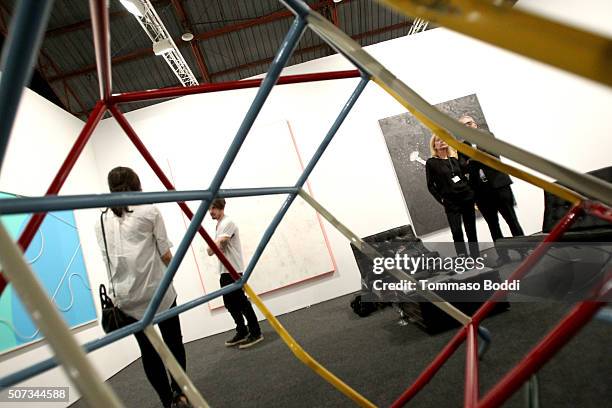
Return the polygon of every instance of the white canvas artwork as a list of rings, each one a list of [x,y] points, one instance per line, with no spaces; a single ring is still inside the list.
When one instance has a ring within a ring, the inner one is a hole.
[[[257,294],[267,293],[317,277],[333,273],[336,269],[320,216],[298,196],[275,232],[258,262],[248,282]],[[283,121],[254,127],[247,137],[235,161],[222,185],[222,189],[242,188],[294,186],[303,170],[301,160],[287,122]],[[227,199],[225,213],[234,220],[239,228],[246,268],[262,236],[287,197],[279,195],[233,198]],[[218,259],[207,255],[205,241],[198,236],[192,243],[192,250],[185,256],[194,259],[204,294],[219,290]],[[186,178],[202,177],[202,173],[194,172],[193,167],[187,160],[173,160],[171,168],[177,189],[193,188],[198,182]],[[214,239],[215,222],[208,213],[203,226]],[[222,298],[217,298],[208,303],[214,309],[223,306]],[[178,210],[173,209],[170,218],[175,225]],[[214,173],[215,169],[209,169],[205,178]],[[190,203],[190,207],[195,211],[197,203]],[[184,220],[180,222],[182,229],[188,220]],[[196,166],[204,165],[202,161]]]

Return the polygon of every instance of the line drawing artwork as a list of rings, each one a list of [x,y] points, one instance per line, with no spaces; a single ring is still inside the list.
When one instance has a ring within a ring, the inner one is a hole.
[[[92,290],[86,273],[80,240],[72,211],[49,213],[47,218],[37,232],[35,240],[39,245],[38,249],[34,243],[26,253],[27,261],[36,272],[54,304],[66,320],[70,327],[76,327],[96,319]],[[40,330],[25,313],[18,296],[9,289],[0,298],[0,354],[41,339]],[[2,216],[2,221],[12,231],[13,239],[17,239],[31,214]],[[13,193],[0,191],[0,199],[18,198],[23,196]]]

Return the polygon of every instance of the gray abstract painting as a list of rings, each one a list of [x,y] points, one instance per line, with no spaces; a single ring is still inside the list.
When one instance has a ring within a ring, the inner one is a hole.
[[[448,227],[447,219],[442,206],[432,197],[427,188],[425,170],[425,162],[430,156],[428,143],[432,134],[430,130],[422,124],[410,112],[378,120],[381,128],[407,208],[417,235],[422,236]],[[441,111],[456,119],[465,114],[470,115],[476,122],[479,129],[490,131],[476,95],[473,94],[434,105]]]

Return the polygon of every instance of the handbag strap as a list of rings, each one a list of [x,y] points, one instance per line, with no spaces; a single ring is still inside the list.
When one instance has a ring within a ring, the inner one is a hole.
[[[100,216],[101,228],[103,239],[105,250],[107,265],[108,267],[107,271],[110,285],[113,296],[116,296],[114,285],[112,279],[111,266],[106,237],[104,223],[104,216],[108,211],[108,209],[104,210],[106,211],[101,212]]]

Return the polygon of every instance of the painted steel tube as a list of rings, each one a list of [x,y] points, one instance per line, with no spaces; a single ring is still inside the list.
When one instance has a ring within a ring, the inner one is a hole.
[[[2,52],[0,64],[0,168],[5,156],[15,118],[24,88],[29,82],[51,10],[53,2],[52,0],[23,0],[16,3],[14,15],[11,21],[6,40]]]
[[[110,207],[128,205],[136,205],[169,202],[188,201],[199,201],[211,198],[211,193],[207,190],[197,190],[177,191],[171,190],[158,192],[132,192],[103,194],[30,197],[22,197],[14,199],[0,200],[0,214],[5,215],[24,213],[30,213],[92,208]],[[295,187],[273,187],[265,188],[224,189],[219,191],[218,197],[241,197],[295,193],[299,190]]]
[[[445,347],[434,360],[423,372],[419,377],[392,405],[393,408],[401,407],[422,389],[431,379],[447,359],[451,356],[461,343],[467,334],[465,326],[457,334]],[[574,206],[566,215],[555,227],[546,239],[551,239],[551,242],[558,239],[571,225],[582,210],[580,206]],[[525,274],[531,266],[536,263],[546,250],[541,244],[521,265],[512,275],[509,279],[517,278]],[[482,306],[477,311],[472,317],[472,321],[474,325],[478,325],[488,314],[496,304],[493,300],[489,300]],[[499,296],[503,295],[504,291],[497,291],[492,298],[493,299]]]
[[[227,152],[212,181],[209,189],[215,196],[227,174],[251,128],[288,60],[293,52],[306,26],[305,21],[299,17],[294,20],[275,57],[263,81],[232,142],[229,147]]]
[[[259,87],[264,79],[252,79],[245,80],[203,84],[191,87],[175,87],[115,94],[111,96],[110,101],[113,104],[161,99],[196,94],[217,92],[230,90],[254,88]],[[360,76],[360,71],[354,70],[335,71],[307,74],[280,76],[276,84],[279,85],[331,80],[351,78],[356,78]]]
[[[420,391],[433,377],[444,364],[454,353],[464,340],[467,334],[467,326],[463,326],[457,333],[429,365],[419,376],[411,386],[407,389],[392,403],[391,408],[397,408],[402,407]]]
[[[478,401],[479,391],[478,366],[478,355],[477,332],[474,324],[467,325],[466,350],[465,383],[464,406],[466,408],[472,408],[476,407]]]
[[[13,285],[24,305],[58,359],[62,363],[65,373],[69,379],[77,388],[91,406],[119,407],[123,406],[109,386],[102,379],[89,361],[57,309],[48,296],[45,290],[24,259],[20,250],[9,235],[4,226],[0,222],[0,261],[11,279]]]
[[[364,77],[350,96],[332,125],[297,181],[295,187],[300,189],[304,184],[336,133],[343,122],[364,90],[369,80]],[[250,276],[276,229],[289,209],[297,194],[295,193],[288,196],[264,233],[241,279],[246,283]]]
[[[612,208],[609,207],[598,202],[586,201],[583,204],[586,211],[590,214],[597,217],[609,222],[612,223]]]
[[[108,102],[110,98],[112,90],[112,82],[110,48],[110,36],[108,8],[108,0],[90,0],[89,4],[91,19],[95,53],[100,96],[101,100]]]
[[[458,151],[490,167],[522,179],[575,204],[587,197],[612,205],[612,184],[587,174],[582,174],[561,165],[557,161],[549,160],[496,138],[487,132],[467,127],[437,109],[397,78],[369,54],[357,43],[319,14],[308,9],[308,25],[329,44],[349,58],[359,69],[371,75],[373,80],[406,108],[437,135]],[[502,162],[497,158],[459,142],[458,139],[466,140],[494,154],[508,158],[557,180],[559,184],[553,183]],[[309,7],[300,0],[286,0],[285,2],[292,7],[300,4],[307,8]]]
[[[173,185],[159,166],[144,144],[137,135],[125,117],[115,105],[109,108],[115,118],[128,137],[160,180],[163,185],[169,190],[175,190]],[[238,275],[231,264],[222,254],[215,244],[213,239],[209,236],[200,224],[198,231],[207,244],[213,251],[223,265],[225,266],[235,279],[239,279]],[[190,208],[183,202],[177,202],[180,208],[191,221],[194,215]],[[214,195],[211,192],[211,197]]]
[[[257,294],[250,288],[248,284],[244,284],[244,289],[251,300],[260,309],[267,319],[270,324],[293,353],[298,359],[333,386],[360,406],[372,408],[376,407],[375,405],[345,383],[339,378],[329,371],[319,363],[301,347],[263,303]]]
[[[170,371],[172,377],[176,382],[189,401],[192,407],[197,408],[209,408],[209,405],[200,393],[186,373],[178,362],[169,348],[162,338],[152,326],[149,326],[144,329],[145,334],[163,362],[165,367]]]
[[[499,382],[485,395],[478,405],[478,408],[491,408],[501,406],[530,376],[536,372],[567,343],[571,340],[576,333],[589,322],[592,317],[607,303],[604,302],[581,302],[551,331]],[[608,288],[608,294],[611,288]]]
[[[548,251],[548,244],[559,240],[562,235],[567,231],[576,220],[579,214],[583,212],[582,206],[578,205],[571,208],[568,212],[557,224],[549,234],[535,249],[519,266],[508,278],[508,280],[521,279],[541,258]],[[497,300],[501,298],[507,291],[499,290],[492,295],[491,299],[485,302],[474,314],[472,318],[475,324],[480,324],[485,317],[490,313],[495,306]]]
[[[604,309],[600,310],[596,316],[597,319],[600,320],[604,321],[610,324],[612,324],[612,308],[602,308]]]
[[[491,343],[492,342],[491,337],[490,331],[481,325],[479,325],[478,328],[478,333],[479,337],[483,340],[479,343],[478,352],[478,358],[481,359],[483,358]]]
[[[157,314],[152,324],[155,324],[205,303],[215,298],[222,296],[240,288],[241,286],[238,281],[199,298]],[[44,372],[57,366],[58,362],[52,357],[15,372],[0,379],[0,390],[17,384],[31,377]],[[145,326],[142,321],[138,321],[108,334],[101,338],[89,342],[83,345],[83,349],[88,353],[94,351],[136,332],[143,330]]]
[[[105,112],[105,107],[103,102],[98,102],[95,106],[82,130],[59,170],[48,189],[45,195],[54,195],[59,192],[90,137],[93,131]],[[19,239],[18,243],[24,253],[27,250],[38,229],[42,223],[46,215],[45,213],[39,213],[30,218],[23,231]],[[1,275],[0,278],[0,295],[3,291],[7,282]]]
[[[329,222],[365,255],[371,259],[383,256],[377,250],[360,238],[338,220],[318,202],[301,188],[299,195],[314,209]],[[421,294],[424,298],[456,320],[461,324],[465,326],[471,322],[471,318],[434,292],[427,290],[423,290],[417,287],[417,292]],[[416,279],[409,274],[406,274],[394,268],[387,271],[399,280],[405,279],[417,283]]]
[[[503,48],[612,87],[612,56],[610,52],[612,41],[608,38],[541,17],[516,8],[505,6],[496,6],[487,2],[468,0],[452,0],[444,2],[443,6],[437,3],[426,3],[407,0],[381,0],[394,9],[412,18],[417,17],[427,20],[494,45]]]

